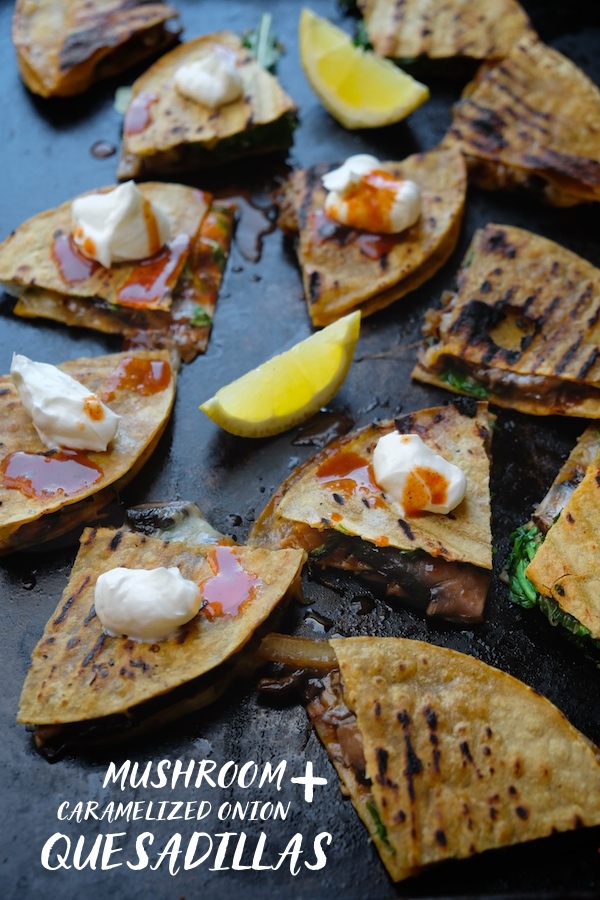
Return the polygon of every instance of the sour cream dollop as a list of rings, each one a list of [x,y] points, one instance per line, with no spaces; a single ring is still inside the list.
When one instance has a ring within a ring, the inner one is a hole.
[[[161,208],[144,197],[134,181],[129,181],[106,193],[92,193],[75,199],[72,204],[72,239],[82,254],[108,268],[114,263],[144,259],[157,253],[170,238],[170,229],[167,216]]]
[[[107,406],[85,386],[53,365],[34,361],[20,354],[13,354],[10,374],[25,409],[30,416],[40,439],[49,449],[66,448],[77,450],[105,451],[110,443],[116,437],[120,417]]]
[[[126,636],[132,640],[150,643],[166,639],[174,634],[178,627],[186,623],[196,616],[201,606],[201,594],[197,585],[192,581],[184,578],[177,567],[160,567],[148,570],[118,567],[101,574],[96,581],[94,604],[96,613],[105,631],[112,636]]]
[[[410,515],[424,511],[446,514],[456,507],[463,500],[466,490],[466,477],[461,468],[443,458],[426,445],[418,435],[390,432],[379,439],[373,453],[373,468],[376,481],[390,497],[400,505],[403,515]]]
[[[382,168],[380,162],[376,157],[366,154],[359,154],[349,158],[338,168],[323,176],[321,181],[328,192],[325,202],[325,211],[328,216],[343,225],[377,233],[399,233],[413,225],[421,215],[422,197],[419,185],[409,180],[399,180]]]
[[[240,98],[243,93],[243,81],[236,64],[236,57],[227,48],[216,46],[205,57],[184,64],[177,69],[174,75],[174,83],[177,90],[184,97],[211,109],[216,109]]]

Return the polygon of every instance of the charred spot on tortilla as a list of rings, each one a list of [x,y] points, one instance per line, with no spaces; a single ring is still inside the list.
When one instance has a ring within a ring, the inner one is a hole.
[[[551,205],[566,206],[600,200],[600,152],[596,124],[600,115],[600,90],[572,61],[529,34],[516,42],[505,59],[495,65],[484,64],[453,109],[453,120],[444,143],[455,143],[466,156],[470,180],[481,188],[493,190],[527,190]]]
[[[176,9],[164,3],[139,0],[96,0],[92,3],[80,0],[17,0],[12,19],[12,38],[22,79],[31,91],[44,97],[64,97],[82,93],[99,80],[114,76],[145,59],[156,55],[176,42],[181,29]]]
[[[153,452],[167,424],[174,401],[176,376],[169,353],[165,351],[139,351],[80,359],[60,364],[58,368],[86,386],[120,416],[117,434],[106,451],[49,450],[41,441],[10,377],[0,375],[0,486],[2,497],[0,508],[0,554],[37,546],[102,519],[118,497],[121,489],[130,482]],[[140,390],[139,375],[146,381]],[[154,389],[148,390],[149,383],[154,383]]]
[[[294,172],[283,189],[278,224],[293,241],[302,273],[305,297],[313,324],[323,326],[356,309],[360,309],[363,316],[376,312],[417,288],[432,276],[447,261],[458,241],[465,199],[466,177],[464,161],[454,147],[413,155],[401,162],[382,162],[379,168],[396,179],[416,182],[421,191],[422,205],[420,218],[411,226],[398,234],[383,234],[358,230],[336,222],[325,214],[324,206],[327,193],[321,179],[332,167],[322,164]]]
[[[35,744],[51,757],[70,746],[77,747],[135,737],[149,729],[165,725],[216,700],[237,676],[249,676],[258,662],[252,650],[261,632],[275,623],[283,601],[299,589],[299,575],[305,556],[301,550],[275,551],[233,545],[229,542],[206,544],[149,537],[137,533],[102,528],[84,531],[69,583],[32,656],[32,662],[21,694],[18,721],[35,727]],[[188,623],[179,627],[174,635],[161,641],[144,642],[108,635],[93,610],[95,586],[100,575],[120,566],[129,569],[151,569],[158,566],[177,567],[183,577],[197,584],[206,602]],[[232,570],[246,583],[251,580],[252,587],[238,594],[236,609],[219,609],[215,597],[232,592]],[[225,561],[216,553],[227,554]]]
[[[373,584],[375,588],[428,616],[439,616],[455,622],[481,622],[492,566],[489,481],[491,429],[494,418],[481,401],[471,415],[464,415],[453,405],[423,410],[389,421],[382,421],[334,441],[294,471],[277,490],[251,529],[250,542],[269,547],[294,546],[307,550],[312,566],[342,568]],[[403,514],[397,502],[383,491],[374,480],[373,453],[380,437],[395,431],[401,434],[418,434],[429,448],[458,466],[466,476],[467,491],[464,500],[448,515],[429,513]]]
[[[600,313],[600,271],[584,259],[548,239],[516,227],[489,224],[475,234],[457,278],[456,290],[442,295],[442,309],[428,311],[423,331],[425,340],[412,375],[418,380],[445,387],[452,391],[535,415],[554,414],[590,418],[600,417],[600,349],[597,324]]]
[[[291,145],[296,121],[296,106],[274,76],[261,67],[235,34],[223,31],[198,38],[180,45],[157,61],[134,83],[132,97],[125,115],[122,150],[117,175],[120,180],[155,175],[170,176],[204,167],[220,165],[239,158],[285,150]],[[184,95],[176,88],[175,75],[181,67],[203,60],[216,49],[234,60],[236,71],[243,84],[240,97],[213,109]]]
[[[600,605],[599,598],[600,578],[597,574],[600,556],[596,522],[600,473],[600,430],[597,422],[585,430],[563,465],[548,492],[534,512],[530,521],[516,530],[511,537],[513,543],[503,574],[512,601],[526,608],[538,607],[553,625],[559,625],[562,634],[581,649],[596,665],[600,665]]]
[[[72,201],[32,217],[15,230],[0,246],[0,283],[6,292],[17,298],[13,313],[24,318],[46,318],[76,327],[87,327],[109,334],[122,334],[125,348],[171,348],[187,363],[206,349],[232,237],[234,209],[213,202],[211,195],[191,187],[175,184],[148,182],[138,186],[144,199],[160,208],[167,217],[171,236],[166,245],[153,256],[139,261],[117,262],[107,268],[80,253],[71,236]],[[115,187],[105,187],[91,193],[104,195]]]
[[[280,678],[292,677],[304,695],[307,713],[339,776],[342,791],[351,801],[369,833],[391,878],[397,882],[416,875],[445,860],[469,858],[473,854],[542,838],[558,832],[600,824],[600,763],[597,748],[546,698],[513,677],[470,656],[435,645],[402,638],[355,637],[318,641],[273,634],[264,639],[260,652],[264,659],[284,665]],[[272,679],[263,686],[274,694],[275,685]]]

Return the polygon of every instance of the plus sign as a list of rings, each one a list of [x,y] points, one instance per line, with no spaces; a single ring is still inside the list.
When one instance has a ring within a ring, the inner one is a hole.
[[[313,765],[311,761],[307,761],[306,765],[305,776],[290,779],[292,783],[304,784],[305,788],[305,802],[313,802],[313,789],[314,785],[327,785],[327,779],[321,777],[313,776]]]

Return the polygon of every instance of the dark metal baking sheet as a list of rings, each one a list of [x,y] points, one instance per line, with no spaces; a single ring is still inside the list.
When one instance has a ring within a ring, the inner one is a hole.
[[[251,684],[238,686],[213,708],[145,739],[143,743],[99,755],[69,756],[51,766],[35,752],[27,733],[13,721],[30,653],[65,584],[75,551],[70,547],[46,552],[17,554],[0,562],[0,634],[2,829],[0,860],[0,892],[3,897],[57,896],[172,897],[324,897],[561,896],[598,896],[600,829],[581,831],[448,864],[409,883],[393,886],[349,802],[342,797],[332,767],[299,706],[275,709],[258,699]],[[215,526],[241,540],[273,488],[312,449],[294,444],[295,431],[270,440],[246,441],[222,433],[197,410],[198,404],[226,382],[310,333],[298,269],[279,232],[266,236],[260,261],[248,262],[234,246],[207,354],[181,370],[174,417],[154,456],[122,498],[125,504],[182,498],[198,501]],[[307,605],[293,607],[290,626],[298,633],[404,635],[454,647],[505,669],[549,697],[583,733],[600,743],[600,675],[539,617],[511,606],[496,577],[483,627],[467,629],[429,624],[339,579],[327,586],[305,581]],[[460,243],[451,261],[415,294],[364,322],[353,368],[330,409],[350,415],[357,425],[449,399],[447,393],[409,381],[423,312],[447,287],[475,228],[489,221],[517,224],[551,237],[600,266],[599,208],[548,209],[527,198],[470,190]],[[3,172],[0,211],[1,237],[30,215],[113,180],[116,156],[97,160],[89,151],[99,139],[118,145],[121,120],[111,105],[118,79],[70,101],[43,101],[30,95],[19,82],[9,38],[11,3],[0,5]],[[377,132],[347,132],[328,116],[311,93],[298,64],[296,28],[301,2],[179,1],[186,38],[224,28],[240,31],[254,26],[261,11],[269,10],[286,51],[278,66],[279,77],[300,106],[301,122],[290,157],[293,166],[340,160],[354,152],[371,152],[390,160],[435,145],[443,135],[461,85],[448,81],[431,81],[432,99],[405,122]],[[498,570],[505,557],[510,530],[528,517],[584,423],[534,419],[502,411],[494,437],[494,537]],[[109,761],[204,760],[287,764],[281,792],[265,788],[206,790],[101,787]],[[277,870],[215,870],[213,861],[172,876],[166,864],[133,872],[125,863],[135,861],[135,837],[146,830],[155,834],[151,864],[172,835],[180,832],[184,850],[193,831],[246,833],[245,865],[249,865],[261,830],[268,836],[262,864],[273,864],[295,833],[304,836],[299,875],[292,875],[287,861]],[[118,349],[117,342],[89,332],[15,320],[6,301],[0,307],[0,367],[7,372],[13,349],[50,362]],[[525,2],[541,37],[573,59],[600,84],[600,29],[595,3]],[[213,813],[203,821],[59,822],[56,811],[62,802],[184,801],[205,799],[213,802]],[[126,832],[114,842],[123,849],[107,861],[116,867],[46,870],[41,863],[42,846],[54,832],[85,839],[85,856],[98,834]],[[196,179],[202,187],[247,186],[265,192],[282,170],[278,162],[239,163],[222,175],[210,171]],[[259,821],[217,820],[214,810],[221,802],[292,802],[287,819]],[[304,802],[302,787],[288,779],[303,775],[307,759],[328,785],[316,787],[314,803]],[[325,867],[311,872],[301,861],[313,862],[312,841],[320,831],[332,834]],[[353,25],[332,0],[313,0],[312,7],[350,30]]]

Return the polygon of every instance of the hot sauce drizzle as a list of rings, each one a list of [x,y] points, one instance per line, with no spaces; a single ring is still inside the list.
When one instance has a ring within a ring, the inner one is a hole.
[[[158,95],[154,93],[146,91],[142,91],[134,97],[130,103],[125,114],[124,125],[124,132],[127,134],[136,134],[142,132],[151,121],[150,107],[158,100]]]
[[[405,483],[401,502],[406,515],[413,516],[423,513],[426,505],[430,503],[442,505],[446,500],[449,483],[446,477],[435,470],[423,467],[417,467],[410,472]]]
[[[83,452],[65,449],[41,454],[18,451],[7,456],[0,465],[0,475],[5,488],[18,490],[27,497],[38,499],[55,495],[71,495],[96,483],[103,475],[102,469],[93,462]]]
[[[179,234],[167,244],[163,250],[138,264],[133,270],[128,278],[118,291],[117,298],[122,305],[135,307],[156,306],[161,299],[170,292],[177,280],[184,264],[190,242],[187,234]]]
[[[121,360],[109,377],[104,391],[103,396],[111,400],[114,395],[114,391],[119,389],[133,391],[145,396],[149,396],[164,390],[169,386],[171,379],[171,367],[169,361],[132,357],[127,357]]]
[[[86,257],[77,250],[76,246],[69,235],[62,232],[56,232],[52,248],[52,255],[63,279],[68,284],[76,284],[86,280],[99,267],[99,263]]]
[[[209,552],[207,560],[214,575],[201,585],[200,589],[206,604],[202,610],[209,620],[222,616],[236,616],[246,602],[253,599],[260,581],[258,577],[244,570],[231,547],[227,546],[217,546]]]
[[[341,493],[361,495],[367,498],[371,507],[384,506],[381,496],[381,489],[376,483],[372,466],[365,458],[354,452],[340,452],[329,457],[318,468],[316,474],[317,480],[325,486]]]

